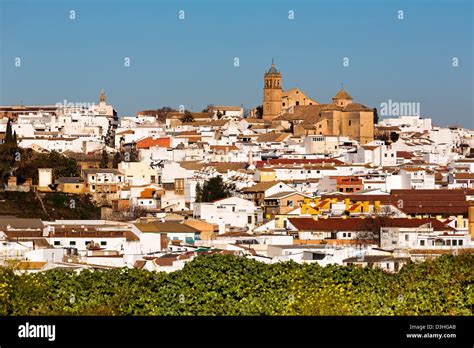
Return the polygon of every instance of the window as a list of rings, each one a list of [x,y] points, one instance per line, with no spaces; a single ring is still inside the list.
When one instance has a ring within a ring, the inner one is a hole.
[[[348,123],[349,126],[351,126],[351,120],[349,120]]]
[[[346,235],[350,238],[351,237],[351,233],[349,233]]]
[[[91,179],[94,180],[95,180],[95,176],[91,176]]]
[[[299,101],[296,101],[296,105],[299,105]]]
[[[346,233],[343,233],[343,237],[345,238],[346,237]]]
[[[457,240],[452,240],[452,246],[457,246]]]
[[[153,183],[155,183],[155,177],[153,174],[150,178],[150,181]]]
[[[405,241],[409,241],[409,235],[407,234],[405,234]]]
[[[70,241],[69,245],[71,246],[75,246],[76,244],[76,242],[74,241]]]
[[[294,205],[293,200],[288,200],[287,205],[287,206],[292,207],[293,207],[293,203]]]
[[[420,240],[420,246],[425,246],[425,240]]]
[[[283,102],[282,105],[285,106],[285,102]]]
[[[174,186],[175,194],[182,195],[184,194],[184,179],[175,179],[175,180]]]
[[[60,241],[54,241],[54,246],[60,246],[61,245]]]
[[[458,240],[458,245],[461,246],[463,245],[463,240]]]
[[[252,216],[248,216],[248,224],[252,224]]]
[[[102,246],[106,246],[107,244],[107,242],[105,241],[101,241],[100,244]]]
[[[76,185],[76,189],[80,188],[79,187],[79,185]]]

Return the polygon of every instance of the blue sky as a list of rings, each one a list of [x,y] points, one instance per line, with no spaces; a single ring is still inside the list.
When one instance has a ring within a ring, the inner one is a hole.
[[[314,1],[287,0],[283,1],[258,0],[249,1],[159,1],[143,0],[45,1],[0,0],[0,104],[54,104],[66,100],[70,102],[95,102],[101,87],[105,89],[109,103],[115,106],[121,116],[145,109],[181,105],[198,112],[207,104],[243,105],[249,109],[261,103],[264,71],[270,67],[272,56],[282,73],[284,89],[299,87],[309,96],[321,103],[327,103],[343,84],[356,102],[380,109],[380,104],[389,100],[403,102],[420,102],[422,117],[432,117],[437,124],[462,124],[474,129],[473,42],[473,6],[471,0],[421,1],[340,0]],[[453,56],[459,59],[459,67],[452,67]],[[185,10],[185,20],[178,19],[179,10]],[[294,10],[294,20],[287,19],[289,10]],[[130,67],[123,66],[125,57],[130,57]],[[69,19],[70,9],[75,11],[76,20]],[[15,67],[15,57],[21,58],[21,67]],[[349,58],[349,67],[343,67],[343,57]],[[404,12],[404,20],[397,19],[399,9]],[[240,67],[234,67],[234,57],[239,57]]]

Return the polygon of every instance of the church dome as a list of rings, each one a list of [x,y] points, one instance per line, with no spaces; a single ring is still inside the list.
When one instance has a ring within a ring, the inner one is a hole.
[[[280,74],[280,73],[275,67],[273,59],[272,58],[272,63],[271,68],[265,73],[268,74]]]

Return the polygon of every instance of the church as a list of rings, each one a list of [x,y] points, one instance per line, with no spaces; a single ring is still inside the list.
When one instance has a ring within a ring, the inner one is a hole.
[[[326,104],[321,104],[310,98],[297,87],[283,92],[281,72],[277,70],[273,60],[271,67],[264,75],[264,86],[262,107],[263,111],[263,119],[272,123],[275,128],[289,126],[293,127],[293,133],[299,135],[323,135],[346,136],[356,140],[361,144],[365,144],[374,140],[374,110],[353,101],[353,99],[342,87],[332,99],[332,103]]]

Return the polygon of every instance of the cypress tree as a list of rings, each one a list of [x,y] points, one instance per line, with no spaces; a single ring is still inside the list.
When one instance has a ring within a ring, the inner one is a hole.
[[[7,124],[6,128],[5,143],[13,143],[14,141],[12,130],[11,120],[9,118]]]

